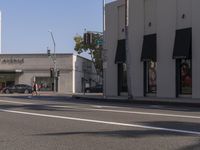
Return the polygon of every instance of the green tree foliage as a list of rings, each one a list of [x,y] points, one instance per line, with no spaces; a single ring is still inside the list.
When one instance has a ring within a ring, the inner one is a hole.
[[[101,53],[102,55],[102,45],[99,45],[98,41],[102,41],[102,35],[98,34],[93,34],[92,43],[90,44],[85,44],[83,37],[79,35],[74,36],[75,46],[74,50],[79,54],[83,53],[84,52],[88,53],[90,55],[91,59],[94,64],[95,68],[97,72],[97,74],[98,74],[102,76],[103,67],[102,64],[103,61],[102,60]]]

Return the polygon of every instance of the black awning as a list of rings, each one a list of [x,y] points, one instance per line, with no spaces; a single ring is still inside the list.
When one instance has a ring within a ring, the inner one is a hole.
[[[192,28],[188,28],[184,29],[176,30],[176,33],[174,46],[173,55],[173,59],[182,59],[191,58],[192,46]]]
[[[118,40],[117,48],[115,57],[115,61],[116,65],[118,63],[125,63],[126,61],[126,40],[124,39],[120,40]]]
[[[148,60],[156,61],[157,59],[156,55],[157,57],[156,51],[157,53],[157,43],[156,34],[152,34],[150,35],[145,35],[144,37],[142,51],[141,60],[144,61],[150,61]]]

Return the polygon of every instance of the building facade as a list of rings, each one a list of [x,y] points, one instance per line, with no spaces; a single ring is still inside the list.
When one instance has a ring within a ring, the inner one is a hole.
[[[45,54],[0,54],[0,89],[6,86],[17,84],[26,84],[31,85],[34,80],[39,86],[41,91],[53,91],[54,85],[54,79],[50,75],[50,68],[54,68],[54,65],[51,59]],[[56,54],[56,64],[59,71],[59,75],[57,79],[57,83],[56,88],[59,93],[77,93],[82,92],[85,85],[90,86],[96,82],[98,82],[98,78],[95,71],[93,64],[91,61],[82,57],[71,54]]]
[[[200,1],[196,0],[129,0],[127,4],[125,0],[119,0],[106,5],[106,24],[104,48],[107,56],[107,66],[105,70],[106,74],[106,83],[104,83],[106,87],[105,95],[110,96],[118,96],[127,93],[128,83],[130,83],[129,87],[131,95],[134,97],[146,97],[171,98],[183,97],[200,98],[200,46],[200,21],[198,18],[200,3]],[[125,27],[126,21],[128,28],[127,33]]]

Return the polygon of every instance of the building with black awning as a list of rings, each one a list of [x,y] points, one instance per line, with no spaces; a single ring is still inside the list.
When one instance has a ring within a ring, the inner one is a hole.
[[[182,29],[176,30],[175,40],[173,54],[173,59],[177,60],[176,61],[176,92],[177,96],[182,95],[191,95],[192,93],[192,28],[186,28]]]
[[[157,87],[156,84],[156,67],[157,45],[157,41],[156,34],[149,34],[151,35],[146,35],[144,36],[142,48],[141,61],[143,61],[144,65],[144,94],[145,96],[151,94],[155,94],[156,92]]]
[[[176,30],[175,41],[173,53],[173,58],[176,59],[191,59],[192,55],[192,28],[185,28],[187,29],[182,29]]]
[[[127,93],[127,77],[126,73],[127,75],[126,68],[126,40],[124,39],[120,39],[122,40],[118,40],[117,45],[116,53],[115,58],[115,62],[117,65],[117,79],[118,77],[117,81],[118,91],[118,95],[121,95],[123,93]]]
[[[126,76],[128,71],[130,74],[130,78],[126,78],[123,82],[130,83],[131,87],[128,91],[131,91],[131,95],[135,98],[147,97],[160,98],[180,98],[184,97],[191,98],[200,98],[200,26],[199,13],[200,1],[180,1],[176,0],[172,1],[142,0],[128,0],[128,5],[126,6],[125,0],[117,0],[117,1],[106,4],[106,25],[104,49],[105,49],[107,58],[106,62],[108,65],[105,71],[105,96],[117,96],[124,95],[119,92],[121,75]],[[119,72],[120,68],[119,64],[123,64],[125,66],[121,68],[121,74]],[[125,28],[126,18],[128,21],[128,28]],[[128,63],[127,60],[131,60]],[[126,15],[126,10],[128,10]]]
[[[142,51],[141,60],[144,61],[156,61],[156,57],[157,43],[156,34],[153,34],[149,35],[145,35],[143,40]]]
[[[126,61],[126,43],[125,39],[121,39],[123,40],[118,40],[117,45],[116,53],[115,58],[115,62],[116,64],[125,63]]]

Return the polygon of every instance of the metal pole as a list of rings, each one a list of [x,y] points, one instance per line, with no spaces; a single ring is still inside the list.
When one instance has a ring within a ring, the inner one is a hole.
[[[125,31],[126,47],[126,58],[127,74],[127,79],[128,95],[128,99],[132,99],[132,93],[131,80],[130,65],[129,47],[129,43],[127,42],[129,42],[128,35],[128,27],[129,19],[128,21],[129,17],[128,15],[129,13],[129,1],[127,0],[125,0]]]
[[[103,57],[106,57],[105,52],[104,45],[105,47],[105,8],[106,0],[101,1],[103,2],[102,6],[104,7],[102,7],[103,11],[103,33],[102,31],[103,35],[103,39],[102,50]],[[106,58],[103,58],[103,96],[105,100],[106,96],[106,66],[107,68],[106,63],[107,63],[106,60],[107,62]]]
[[[52,31],[48,31],[50,32],[54,47],[54,53],[52,59],[53,59],[54,67],[54,92],[58,91],[57,90],[57,72],[56,59],[56,45],[54,37]]]

